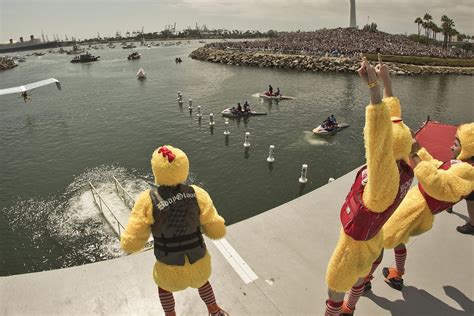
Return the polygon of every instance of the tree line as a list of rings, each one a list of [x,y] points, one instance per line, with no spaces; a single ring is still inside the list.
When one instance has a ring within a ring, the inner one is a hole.
[[[434,22],[431,14],[425,13],[422,20],[422,17],[417,17],[414,21],[418,26],[418,36],[420,36],[421,28],[424,30],[424,36],[430,39],[437,40],[437,35],[441,33],[444,36],[443,41],[443,46],[446,50],[451,41],[453,36],[457,35],[459,40],[461,41],[466,38],[471,38],[471,37],[461,33],[456,30],[454,20],[445,15],[441,16],[441,26],[439,26]]]

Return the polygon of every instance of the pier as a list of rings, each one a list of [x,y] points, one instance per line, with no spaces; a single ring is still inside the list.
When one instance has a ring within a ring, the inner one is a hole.
[[[339,216],[340,207],[354,179],[355,170],[330,183],[296,199],[256,216],[229,226],[225,240],[215,243],[207,239],[207,244],[213,260],[213,271],[210,281],[215,291],[218,304],[232,315],[323,315],[327,296],[325,280],[326,266],[338,239],[340,227]],[[0,277],[0,315],[164,315],[152,276],[152,270],[155,259],[152,250],[107,261],[64,269],[5,277]],[[381,267],[394,265],[393,250],[386,250],[383,261],[374,275],[372,292],[361,298],[357,306],[356,315],[473,315],[474,280],[473,261],[474,243],[472,237],[456,233],[456,226],[464,223],[467,204],[463,201],[455,206],[452,214],[444,212],[436,216],[433,230],[411,239],[407,246],[408,256],[406,267],[405,287],[401,293],[384,284]],[[195,289],[175,293],[177,315],[206,315],[206,309]]]

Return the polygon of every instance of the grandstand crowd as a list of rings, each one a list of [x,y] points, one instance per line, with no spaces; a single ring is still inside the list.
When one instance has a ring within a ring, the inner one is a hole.
[[[353,56],[361,52],[366,53],[380,53],[388,55],[419,56],[445,58],[449,57],[456,58],[472,57],[472,53],[458,50],[445,50],[440,46],[426,45],[415,42],[403,35],[394,35],[378,31],[373,32],[365,31],[354,28],[337,28],[335,29],[323,29],[311,32],[296,32],[290,33],[263,41],[224,42],[207,44],[206,47],[213,47],[221,49],[231,49],[249,51],[263,51],[278,54],[302,54],[322,56]]]

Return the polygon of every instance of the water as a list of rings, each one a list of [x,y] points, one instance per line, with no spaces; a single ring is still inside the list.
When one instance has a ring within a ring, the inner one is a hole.
[[[12,70],[0,72],[0,89],[52,77],[61,80],[63,90],[58,92],[54,85],[32,91],[33,102],[25,103],[15,95],[1,96],[0,105],[0,276],[65,267],[120,256],[117,240],[88,195],[88,181],[104,185],[106,176],[114,174],[136,193],[145,187],[143,180],[152,178],[149,162],[153,150],[161,144],[171,144],[185,150],[191,161],[191,181],[205,188],[210,194],[218,210],[229,224],[251,217],[295,198],[326,183],[330,177],[336,178],[364,163],[362,130],[365,105],[368,99],[367,89],[355,74],[323,73],[303,73],[291,71],[230,66],[191,60],[187,55],[200,44],[193,42],[189,45],[138,49],[143,58],[136,61],[125,60],[130,51],[119,48],[91,51],[102,60],[91,64],[70,64],[71,55],[47,55],[40,57],[29,57],[27,62]],[[453,124],[472,120],[473,77],[459,76],[394,77],[394,91],[401,99],[406,123],[416,130],[428,114],[434,119]],[[247,120],[230,120],[231,135],[226,139],[223,134],[224,122],[219,113],[225,108],[248,100],[255,110],[268,112],[268,116],[252,117]],[[351,126],[335,136],[324,139],[313,136],[311,130],[332,113]],[[251,96],[269,85],[281,88],[284,95],[295,96],[295,100],[269,104]],[[308,163],[308,182],[304,188],[298,184],[302,163]],[[275,162],[270,166],[266,161],[270,144],[275,145]],[[134,77],[140,67],[146,70],[149,79],[140,82]],[[244,134],[249,131],[251,146],[247,153],[243,146]],[[216,124],[212,131],[208,124],[210,112],[214,113]],[[177,91],[182,91],[184,104],[181,109],[177,103]],[[190,116],[187,107],[189,98],[193,99],[194,112]],[[203,117],[200,123],[196,116],[197,105],[202,107]],[[174,63],[175,56],[184,60],[179,66]]]

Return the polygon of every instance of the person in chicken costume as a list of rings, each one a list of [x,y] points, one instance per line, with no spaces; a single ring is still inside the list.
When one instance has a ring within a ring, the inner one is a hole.
[[[400,100],[392,95],[391,81],[388,66],[382,63],[379,54],[379,63],[374,69],[364,57],[361,67],[358,72],[361,77],[368,85],[370,92],[370,103],[366,108],[366,120],[364,130],[364,138],[367,164],[359,170],[353,185],[340,212],[342,227],[339,240],[328,265],[326,277],[329,298],[326,302],[325,316],[352,315],[358,300],[364,291],[365,277],[370,274],[380,262],[380,258],[383,248],[383,238],[381,228],[399,204],[410,187],[413,177],[413,172],[408,163],[412,145],[412,139],[410,130],[401,120]],[[377,76],[381,79],[384,85],[384,99],[381,98]],[[344,301],[345,292],[350,290],[347,301]]]
[[[229,315],[217,305],[212,288],[208,280],[211,273],[211,258],[207,250],[202,234],[212,239],[219,239],[225,237],[226,229],[223,218],[218,214],[208,193],[200,187],[193,185],[189,186],[184,184],[188,176],[189,170],[189,161],[183,150],[167,145],[158,148],[154,151],[151,160],[151,165],[156,185],[140,194],[133,208],[126,228],[121,237],[121,248],[128,253],[133,253],[142,249],[151,233],[154,239],[154,250],[156,261],[153,271],[154,279],[158,287],[159,297],[166,316],[175,316],[175,302],[172,292],[180,291],[189,287],[197,288],[200,296],[208,308],[209,315],[216,316]]]
[[[407,253],[405,245],[411,236],[416,236],[428,231],[433,227],[434,215],[444,211],[463,199],[470,201],[474,200],[474,123],[470,123],[459,126],[454,144],[451,148],[453,152],[453,161],[442,162],[435,159],[423,148],[412,155],[412,160],[416,166],[414,170],[419,185],[412,188],[392,216],[383,227],[384,248],[394,249],[396,267],[382,268],[386,283],[397,290],[401,290],[403,286],[403,275],[405,271],[405,264]]]

